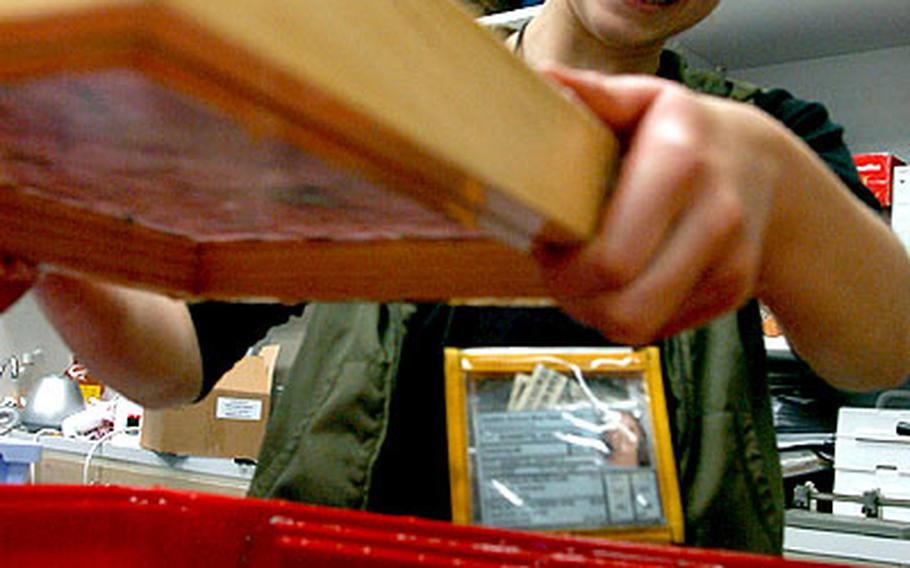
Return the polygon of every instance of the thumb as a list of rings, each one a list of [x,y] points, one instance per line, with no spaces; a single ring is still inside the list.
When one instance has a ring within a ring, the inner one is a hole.
[[[632,131],[647,113],[653,103],[660,95],[668,90],[682,88],[670,81],[645,75],[623,75],[609,76],[598,72],[556,67],[541,70],[544,74],[572,92],[574,96],[589,108],[610,128],[620,131]]]

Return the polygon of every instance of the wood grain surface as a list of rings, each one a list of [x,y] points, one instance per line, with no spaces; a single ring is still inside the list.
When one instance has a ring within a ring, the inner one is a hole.
[[[8,255],[181,296],[227,299],[437,299],[480,296],[533,296],[543,294],[532,262],[522,252],[490,239],[489,222],[518,239],[583,239],[594,230],[616,147],[611,134],[516,59],[450,0],[351,0],[343,2],[284,0],[203,2],[192,0],[0,0],[0,251]]]

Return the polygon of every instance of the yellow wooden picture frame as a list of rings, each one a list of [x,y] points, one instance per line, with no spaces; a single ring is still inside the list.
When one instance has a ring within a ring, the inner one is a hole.
[[[532,296],[546,293],[531,257],[510,244],[528,248],[534,240],[582,242],[594,234],[619,150],[616,137],[589,109],[568,99],[554,85],[524,63],[454,0],[0,0],[0,225],[0,248],[9,256],[118,283],[188,298],[296,302],[320,299],[433,300],[458,296]]]
[[[604,537],[645,542],[682,542],[684,524],[661,371],[658,348],[648,347],[636,350],[621,348],[508,348],[445,349],[447,423],[451,494],[453,521],[460,524],[474,524],[475,488],[469,453],[470,449],[469,385],[471,381],[510,380],[518,373],[529,373],[539,362],[559,372],[605,375],[642,381],[649,407],[650,429],[650,448],[660,499],[663,522],[658,524],[611,526],[547,531],[578,535]]]

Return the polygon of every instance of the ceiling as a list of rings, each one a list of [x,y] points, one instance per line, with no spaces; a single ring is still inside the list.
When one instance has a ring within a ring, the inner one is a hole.
[[[711,16],[693,29],[680,36],[676,41],[686,49],[713,64],[731,69],[739,69],[764,66],[798,60],[910,45],[910,0],[724,0]]]

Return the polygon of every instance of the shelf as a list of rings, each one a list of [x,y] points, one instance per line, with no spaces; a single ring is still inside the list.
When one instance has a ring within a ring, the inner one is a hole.
[[[245,496],[254,471],[254,465],[240,464],[231,459],[194,456],[176,456],[149,451],[138,446],[138,435],[120,434],[96,449],[91,462],[90,479],[97,483],[151,487],[166,487],[238,496]],[[42,458],[35,468],[36,483],[76,485],[82,484],[84,463],[93,445],[91,441],[51,436],[41,436],[40,441],[42,448]],[[29,440],[34,437],[18,430],[7,435],[10,439]]]

